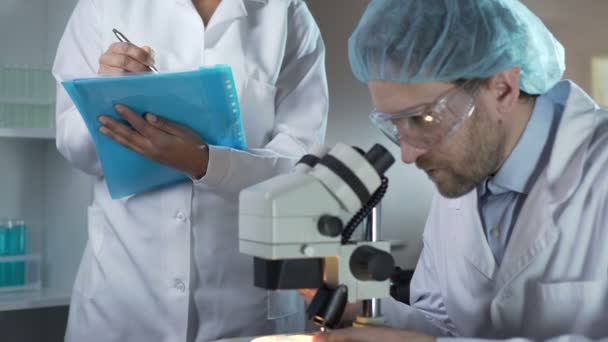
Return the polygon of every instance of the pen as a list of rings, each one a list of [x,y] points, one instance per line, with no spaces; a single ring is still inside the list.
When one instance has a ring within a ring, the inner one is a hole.
[[[131,43],[126,36],[116,29],[114,28],[112,31],[118,39],[120,41],[126,43]],[[149,65],[148,68],[155,73],[158,73],[158,70],[153,65]]]

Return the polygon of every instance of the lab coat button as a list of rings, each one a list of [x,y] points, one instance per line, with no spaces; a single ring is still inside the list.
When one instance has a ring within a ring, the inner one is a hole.
[[[187,217],[186,216],[182,211],[178,211],[175,216],[176,219],[183,222],[184,221],[185,221]]]
[[[491,231],[491,235],[494,240],[498,240],[500,236],[500,231],[498,227],[499,226],[494,226]]]
[[[182,292],[183,293],[186,289],[185,283],[180,279],[176,279],[174,283],[174,287],[178,292]]]

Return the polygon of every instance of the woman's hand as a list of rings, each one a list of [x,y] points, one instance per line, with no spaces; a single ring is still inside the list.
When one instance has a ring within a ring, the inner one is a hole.
[[[200,179],[206,174],[209,155],[204,140],[189,128],[176,124],[152,114],[146,114],[144,118],[122,105],[117,105],[116,109],[123,118],[130,123],[133,128],[126,126],[107,116],[101,116],[99,120],[103,125],[99,131],[122,145],[150,159],[183,172],[196,179]]]
[[[154,65],[154,61],[152,49],[146,46],[141,48],[133,44],[120,42],[112,44],[108,50],[99,58],[99,68],[98,73],[104,75],[121,75],[132,72],[149,72],[150,68],[149,67]]]

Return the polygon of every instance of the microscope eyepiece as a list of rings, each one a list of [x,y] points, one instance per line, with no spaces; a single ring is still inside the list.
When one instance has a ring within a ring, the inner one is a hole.
[[[395,160],[389,151],[380,144],[375,144],[365,155],[365,157],[378,173],[381,176],[394,164]]]

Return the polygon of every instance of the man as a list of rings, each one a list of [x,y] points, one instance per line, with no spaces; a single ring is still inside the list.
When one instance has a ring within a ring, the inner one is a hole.
[[[563,341],[608,338],[608,137],[608,113],[601,110],[574,82],[560,81],[564,70],[564,50],[539,20],[520,2],[513,0],[376,0],[371,2],[349,43],[350,60],[355,75],[368,85],[375,108],[371,119],[387,136],[401,147],[403,162],[413,163],[428,174],[438,190],[433,199],[423,238],[424,246],[411,285],[411,306],[387,300],[383,308],[389,325],[403,330],[385,328],[345,329],[315,336],[315,341],[391,341],[482,338],[487,339],[523,338],[537,341],[558,338]]]

